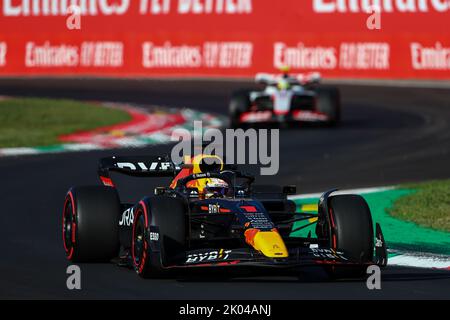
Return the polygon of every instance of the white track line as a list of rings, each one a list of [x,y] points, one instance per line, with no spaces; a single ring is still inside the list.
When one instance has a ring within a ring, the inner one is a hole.
[[[385,191],[394,189],[396,187],[392,186],[385,186],[381,187],[376,187],[360,188],[354,189],[340,190],[333,193],[333,195],[352,194],[368,194],[372,193]],[[302,194],[290,196],[289,195],[289,199],[294,200],[313,198],[319,198],[322,194],[322,192],[318,193]]]
[[[397,256],[391,257],[387,260],[389,265],[403,266],[423,268],[450,269],[450,257],[443,255],[438,255],[415,253],[404,253],[406,254],[401,254]]]

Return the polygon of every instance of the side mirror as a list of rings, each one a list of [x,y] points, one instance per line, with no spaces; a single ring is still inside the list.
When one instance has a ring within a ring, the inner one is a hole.
[[[297,190],[295,185],[287,185],[289,186],[284,186],[283,189],[283,193],[287,195],[293,195],[297,194]]]

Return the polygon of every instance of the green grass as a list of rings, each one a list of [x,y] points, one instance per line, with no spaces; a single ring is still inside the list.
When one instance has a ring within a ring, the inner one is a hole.
[[[421,226],[428,227],[438,230],[450,232],[450,180],[443,180],[441,181],[434,181],[423,183],[407,185],[401,187],[415,190],[414,192],[399,198],[395,201],[393,205],[388,211],[389,214],[400,219],[416,223]]]
[[[131,120],[130,116],[124,111],[102,107],[97,105],[75,101],[67,100],[40,99],[34,98],[17,98],[0,101],[0,148],[22,147],[48,146],[60,143],[57,138],[61,135],[73,133],[79,131],[94,129],[98,127],[112,125]]]

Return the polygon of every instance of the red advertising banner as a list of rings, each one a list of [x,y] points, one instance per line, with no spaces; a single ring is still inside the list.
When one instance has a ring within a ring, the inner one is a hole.
[[[0,0],[0,76],[66,75],[87,76],[252,76],[258,72],[275,72],[279,67],[290,66],[293,72],[319,71],[327,78],[450,79],[450,0],[186,0]]]

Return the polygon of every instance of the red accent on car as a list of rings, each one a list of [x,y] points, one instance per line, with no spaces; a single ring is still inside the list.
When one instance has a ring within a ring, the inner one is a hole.
[[[74,252],[74,248],[72,246],[70,250],[70,251],[67,257],[68,260],[71,260]]]
[[[251,229],[247,229],[244,234],[247,245],[248,243],[250,246],[254,246],[254,239],[257,233],[261,231],[260,230],[253,228],[249,228]]]
[[[270,111],[251,111],[249,112],[245,112],[241,114],[240,119],[241,122],[261,122],[268,121],[270,120],[272,116],[272,112]]]
[[[133,221],[132,234],[132,245],[131,250],[133,263],[138,269],[138,273],[142,273],[143,269],[144,269],[147,258],[147,252],[146,252],[148,247],[147,243],[144,238],[144,248],[141,259],[140,260],[138,265],[136,262],[136,258],[134,250],[134,242],[135,227],[137,222],[140,215],[140,214],[144,214],[145,224],[145,228],[148,228],[148,218],[147,209],[145,203],[141,200],[139,203],[141,207],[137,210],[134,222]]]
[[[236,261],[224,262],[217,263],[217,266],[234,265],[240,263],[240,261],[238,260],[234,260]]]
[[[257,212],[257,208],[254,206],[241,206],[240,208],[246,211],[247,212]]]
[[[62,221],[62,229],[63,243],[66,254],[69,251],[66,245],[65,236],[65,214],[67,203],[69,199],[67,196],[66,197],[63,208]]]
[[[336,227],[335,224],[332,209],[330,208],[329,210],[329,214],[331,223],[332,231],[331,229],[332,235],[332,247],[335,251],[337,248],[337,242],[336,235],[334,231]]]
[[[276,115],[285,115],[289,113],[289,111],[283,111],[277,110],[273,110],[273,113]]]
[[[195,264],[187,266],[185,267],[207,267],[222,266],[235,265],[241,262],[238,260],[234,260],[236,261],[223,262],[215,263],[211,263]]]
[[[64,204],[63,212],[62,225],[63,230],[62,228],[63,243],[67,258],[69,261],[72,257],[74,252],[74,248],[73,245],[75,244],[76,238],[76,234],[75,232],[76,228],[76,224],[75,220],[76,216],[75,211],[76,213],[75,203],[73,195],[71,191],[69,191],[66,197]],[[72,245],[69,250],[69,248],[67,248],[65,241],[65,212],[68,201],[71,201],[72,205],[72,212],[73,220],[71,233],[72,231],[71,237]]]
[[[111,178],[107,178],[107,177],[100,176],[101,182],[102,180],[103,185],[111,187],[114,187],[114,184]]]
[[[72,241],[72,245],[75,244],[76,240],[76,226],[77,226],[75,222],[73,222],[72,225],[71,229],[72,233],[71,237]]]

